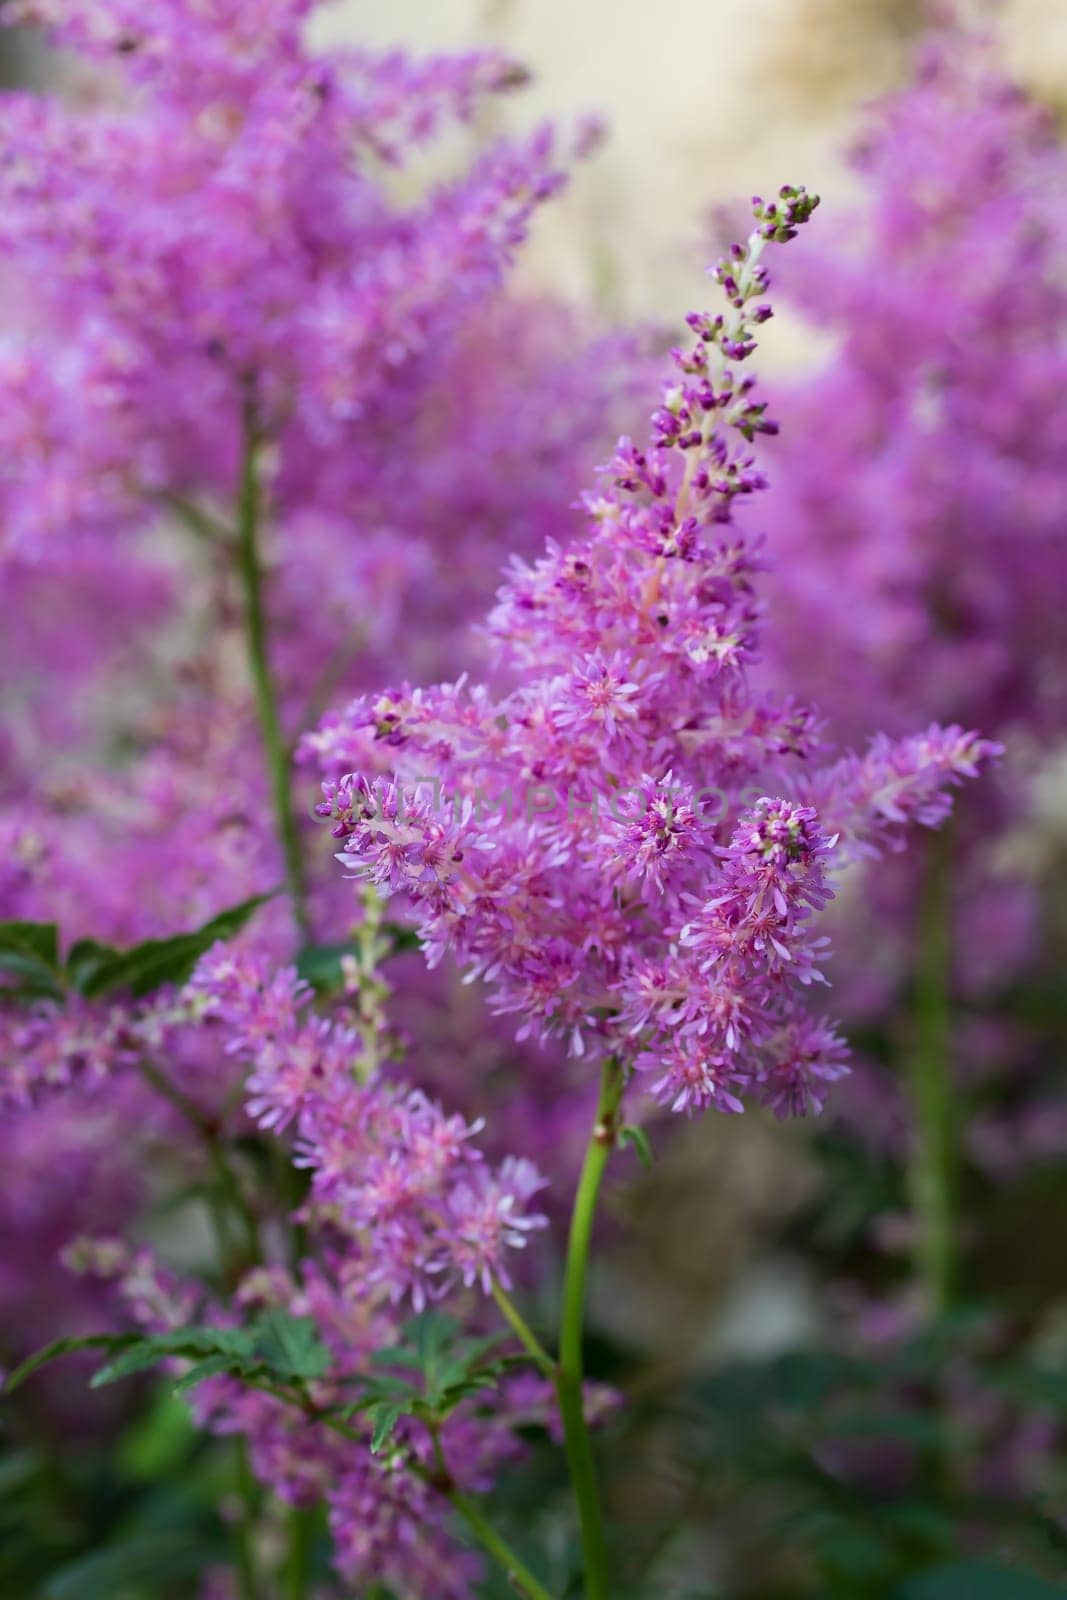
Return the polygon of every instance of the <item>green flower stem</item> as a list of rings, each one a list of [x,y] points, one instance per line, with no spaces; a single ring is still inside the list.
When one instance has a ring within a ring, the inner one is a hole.
[[[277,691],[269,663],[263,573],[259,541],[262,501],[259,464],[261,442],[252,401],[247,401],[244,410],[244,445],[237,512],[238,564],[244,603],[246,645],[262,744],[267,762],[276,829],[284,855],[286,880],[296,924],[305,943],[309,937],[306,884],[301,849],[291,795],[291,756],[281,729]]]
[[[507,1576],[511,1586],[528,1600],[554,1600],[550,1594],[485,1518],[477,1504],[461,1493],[455,1485],[444,1455],[438,1423],[430,1423],[428,1427],[434,1453],[434,1471],[430,1473],[420,1470],[418,1474],[446,1497],[474,1534],[485,1550],[495,1559]]]
[[[475,1502],[452,1488],[443,1491],[456,1512],[461,1516],[487,1553],[493,1557],[504,1572],[515,1591],[529,1600],[553,1600],[553,1596],[530,1571],[505,1541],[490,1525]]]
[[[255,1264],[264,1258],[256,1215],[244,1195],[239,1178],[231,1165],[225,1145],[214,1122],[194,1101],[168,1079],[164,1071],[146,1057],[137,1061],[137,1071],[151,1087],[178,1110],[200,1136],[213,1169],[221,1198],[239,1220],[245,1236],[244,1249],[248,1264]],[[214,1203],[211,1208],[220,1256],[220,1269],[225,1276],[230,1258],[229,1233],[225,1211]]]
[[[195,503],[177,494],[166,492],[155,497],[179,518],[188,530],[206,542],[222,547],[233,545],[233,534],[226,524]]]
[[[603,1069],[595,1123],[582,1168],[572,1214],[564,1278],[559,1365],[555,1379],[564,1429],[567,1459],[579,1511],[585,1570],[585,1593],[588,1600],[608,1600],[609,1566],[592,1447],[583,1410],[583,1330],[587,1269],[593,1224],[601,1182],[617,1136],[617,1115],[623,1087],[622,1071],[613,1059]]]
[[[957,1170],[957,1136],[955,1096],[951,1073],[951,862],[949,834],[944,830],[931,838],[920,912],[917,945],[915,1035],[911,1059],[911,1084],[914,1118],[909,1177],[916,1234],[915,1255],[917,1272],[924,1289],[930,1315],[941,1319],[951,1308],[956,1290],[955,1194]]]
[[[543,1373],[554,1381],[557,1375],[557,1365],[531,1329],[497,1279],[492,1280],[492,1295],[503,1316],[533,1360]]]

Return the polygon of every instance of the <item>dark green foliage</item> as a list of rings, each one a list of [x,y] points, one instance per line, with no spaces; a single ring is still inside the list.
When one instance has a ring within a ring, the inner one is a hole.
[[[6,1386],[8,1393],[19,1387],[31,1374],[52,1361],[81,1350],[102,1349],[111,1352],[113,1357],[92,1376],[91,1387],[101,1387],[155,1367],[171,1357],[192,1361],[195,1365],[177,1379],[177,1388],[184,1392],[206,1378],[224,1372],[246,1379],[282,1387],[325,1375],[329,1366],[329,1353],[319,1340],[313,1321],[271,1308],[245,1328],[194,1327],[155,1334],[98,1335],[57,1340],[31,1356],[10,1374]]]
[[[233,937],[272,895],[262,893],[225,910],[194,930],[166,938],[146,940],[124,950],[90,939],[80,939],[71,946],[64,961],[60,961],[58,932],[55,924],[14,921],[0,922],[0,970],[15,979],[14,994],[22,999],[61,998],[70,992],[92,1000],[120,993],[142,998],[164,986],[182,984],[188,979],[201,956],[216,943]]]

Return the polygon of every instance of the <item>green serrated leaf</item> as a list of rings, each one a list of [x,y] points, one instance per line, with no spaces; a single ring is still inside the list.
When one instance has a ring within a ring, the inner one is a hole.
[[[193,1365],[174,1383],[172,1391],[175,1396],[184,1394],[210,1377],[234,1371],[234,1357],[224,1354],[218,1354],[204,1358]]]
[[[415,1349],[421,1364],[425,1396],[435,1402],[440,1393],[442,1372],[458,1333],[458,1325],[452,1318],[435,1311],[427,1311],[415,1320]]]
[[[479,1338],[463,1340],[460,1349],[455,1353],[455,1358],[446,1365],[441,1374],[441,1382],[447,1384],[469,1375],[474,1368],[480,1365],[489,1354],[499,1347],[506,1334],[500,1332]]]
[[[421,1388],[406,1380],[397,1377],[383,1376],[365,1380],[366,1387],[364,1396],[355,1409],[366,1409],[381,1400],[405,1398],[405,1400],[418,1398],[422,1393]]]
[[[139,999],[166,984],[181,984],[187,980],[200,957],[216,942],[231,938],[246,924],[257,909],[273,896],[273,892],[254,896],[224,911],[195,930],[168,938],[148,940],[91,965],[88,977],[80,985],[79,991],[91,999],[122,990]]]
[[[56,924],[17,920],[0,921],[0,970],[26,980],[32,991],[53,995],[61,992],[62,987],[58,963],[58,932]]]
[[[496,1389],[498,1385],[497,1379],[488,1373],[483,1373],[468,1378],[458,1383],[442,1387],[437,1400],[436,1407],[438,1414],[443,1415],[457,1407],[462,1401],[475,1395]]]
[[[436,1362],[454,1340],[458,1331],[458,1325],[454,1319],[438,1311],[428,1311],[406,1323],[404,1331],[413,1337],[417,1354],[424,1367],[430,1363]]]
[[[256,1353],[253,1338],[245,1329],[188,1328],[139,1338],[116,1358],[97,1371],[91,1380],[91,1387],[101,1387],[149,1369],[169,1357],[204,1358],[220,1354],[224,1359],[229,1370],[245,1370],[255,1363]]]
[[[417,1371],[421,1370],[421,1360],[415,1351],[403,1346],[390,1346],[374,1351],[370,1357],[371,1363],[376,1366],[398,1366]]]
[[[254,1332],[256,1354],[276,1375],[306,1379],[322,1377],[330,1368],[330,1353],[320,1339],[313,1318],[294,1316],[279,1308],[271,1308],[256,1321]]]
[[[320,992],[333,992],[343,987],[343,958],[354,953],[351,941],[305,946],[297,955],[296,966],[299,977]]]
[[[65,964],[68,981],[76,991],[83,994],[88,993],[94,978],[101,970],[121,959],[123,952],[117,948],[86,937],[75,942],[68,951]]]
[[[155,1348],[146,1343],[142,1343],[125,1351],[113,1361],[107,1363],[96,1371],[90,1380],[90,1388],[99,1388],[152,1368],[173,1354],[172,1350]]]
[[[4,962],[9,954],[33,958],[54,971],[58,965],[58,931],[55,922],[37,922],[22,920],[0,920],[0,962]]]
[[[393,1433],[400,1418],[405,1412],[403,1408],[389,1404],[380,1404],[370,1414],[373,1418],[373,1429],[370,1448],[372,1454],[377,1454]]]
[[[654,1163],[655,1158],[653,1149],[646,1131],[640,1126],[628,1124],[622,1127],[619,1132],[619,1142],[624,1145],[628,1144],[632,1147],[645,1167],[651,1169]]]
[[[87,1336],[62,1338],[52,1342],[27,1358],[8,1374],[4,1387],[4,1392],[11,1393],[36,1371],[55,1360],[78,1351],[93,1349],[119,1349],[136,1341],[138,1335],[91,1335]]]

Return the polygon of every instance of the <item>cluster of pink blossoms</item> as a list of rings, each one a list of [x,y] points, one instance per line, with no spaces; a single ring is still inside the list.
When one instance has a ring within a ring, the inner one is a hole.
[[[560,187],[564,166],[546,133],[496,143],[475,158],[456,140],[455,170],[429,185],[395,171],[522,76],[494,52],[428,60],[311,48],[304,27],[316,7],[279,0],[254,8],[172,2],[144,10],[109,0],[96,4],[23,7],[73,53],[60,94],[0,96],[0,251],[8,300],[0,352],[0,497],[5,727],[0,739],[0,891],[6,916],[58,921],[64,945],[84,936],[126,944],[187,929],[280,879],[277,847],[264,852],[256,821],[265,781],[248,688],[235,668],[241,620],[230,563],[244,402],[254,388],[264,440],[263,545],[272,663],[288,737],[317,715],[338,682],[379,682],[386,660],[414,673],[452,671],[471,616],[482,612],[504,553],[569,533],[573,498],[608,416],[620,419],[644,361],[630,339],[597,336],[559,304],[505,295],[506,274],[535,209]],[[0,1138],[6,1180],[0,1224],[21,1239],[0,1294],[13,1307],[61,1246],[74,1229],[145,1225],[128,1200],[136,1171],[180,1188],[207,1166],[200,1134],[137,1076],[142,1055],[228,1136],[247,1133],[238,1098],[247,1058],[218,1050],[219,1029],[183,1012],[161,1037],[142,1007],[48,1003],[29,1014],[4,1000],[0,1016],[8,1107]],[[497,1162],[508,1149],[554,1157],[573,1130],[575,1111],[532,1090],[503,1099],[500,1063],[524,1059],[480,1016],[454,1006],[450,986],[409,958],[398,975],[411,1075],[474,1119],[498,1101],[485,1136]],[[471,1237],[508,1198],[488,1183],[521,1188],[526,1174],[486,1162],[446,1187]],[[289,912],[280,898],[261,911],[245,942],[266,962],[292,957]],[[311,921],[320,930],[348,920],[349,896],[327,868],[310,872]],[[82,1175],[79,1208],[37,1207],[55,1158]],[[57,1266],[52,1327],[86,1323],[76,1284],[64,1317]],[[453,1064],[476,1052],[493,1093],[456,1080]],[[122,1186],[113,1181],[115,1127],[126,1124]],[[484,1265],[472,1242],[456,1272]]]
[[[508,1287],[507,1255],[546,1221],[528,1206],[545,1181],[530,1161],[511,1157],[492,1168],[473,1141],[483,1124],[448,1115],[422,1092],[367,1070],[360,1033],[344,1020],[317,1016],[308,1009],[314,993],[291,969],[273,969],[265,960],[221,946],[202,961],[186,992],[198,1014],[222,1030],[225,1050],[247,1066],[247,1110],[262,1126],[279,1130],[294,1123],[297,1162],[312,1178],[306,1214],[344,1237],[349,1273],[372,1298],[381,1291],[393,1304],[408,1296],[417,1311],[460,1283],[489,1290],[495,1277]]]
[[[641,366],[629,340],[591,337],[557,304],[508,300],[498,292],[532,215],[564,180],[548,134],[498,144],[432,185],[392,193],[392,169],[413,161],[422,143],[522,77],[493,52],[428,60],[311,49],[304,29],[315,6],[286,0],[255,9],[168,3],[147,18],[112,0],[106,4],[19,7],[109,78],[72,76],[66,97],[8,93],[0,101],[0,252],[11,313],[0,347],[0,510],[5,546],[0,585],[13,620],[0,649],[12,685],[11,716],[0,749],[0,823],[11,914],[59,918],[66,932],[126,940],[190,924],[278,879],[251,826],[263,773],[247,691],[233,675],[229,644],[241,618],[227,566],[245,421],[252,402],[264,455],[264,566],[282,720],[290,738],[315,718],[339,681],[378,681],[386,658],[419,673],[451,669],[463,631],[488,598],[495,559],[568,529],[567,491],[587,468],[590,444]],[[176,550],[174,528],[190,525],[197,537]],[[330,918],[337,895],[312,887]]]
[[[954,29],[923,43],[913,81],[878,107],[852,156],[862,195],[798,247],[790,262],[789,295],[834,342],[815,370],[782,386],[783,425],[765,517],[775,555],[767,654],[785,681],[803,680],[837,733],[854,739],[873,718],[891,734],[907,730],[917,714],[978,724],[987,730],[1059,731],[1065,716],[1057,597],[1063,578],[1063,391],[1067,370],[1067,240],[1062,201],[1067,157],[1053,118],[1004,77],[981,40]]]
[[[308,0],[259,7],[255,16],[170,0],[146,19],[127,6],[28,4],[15,10],[50,25],[58,42],[121,69],[129,90],[125,104],[87,108],[33,95],[9,95],[4,103],[0,253],[19,264],[15,292],[26,285],[28,338],[7,343],[1,365],[7,399],[0,413],[4,466],[0,489],[7,542],[33,549],[53,537],[143,522],[145,498],[188,492],[189,482],[224,495],[235,478],[243,413],[250,405],[280,453],[276,471],[283,485],[291,458],[299,471],[376,403],[382,387],[441,339],[495,286],[533,211],[562,181],[547,131],[520,143],[500,142],[458,179],[438,184],[407,209],[392,205],[370,169],[399,159],[449,120],[469,118],[479,100],[520,80],[512,64],[488,52],[412,64],[400,56],[313,55],[303,40]]]
[[[1061,598],[1067,576],[1062,524],[1067,482],[1064,394],[1067,390],[1067,228],[1063,225],[1067,151],[1053,117],[1005,76],[986,40],[956,29],[924,40],[911,81],[875,109],[852,155],[862,195],[791,254],[788,293],[832,341],[816,369],[782,385],[782,426],[764,518],[776,560],[769,580],[765,682],[794,684],[801,673],[833,737],[851,741],[873,720],[894,734],[921,718],[976,726],[1005,745],[1006,757],[969,798],[951,832],[952,993],[973,1015],[958,1014],[952,1046],[960,1094],[986,1100],[995,1081],[1001,1090],[962,1135],[985,1170],[1049,1159],[1065,1113],[1054,1081],[1055,1044],[1011,1011],[1011,987],[1043,982],[1042,905],[1047,888],[1017,840],[1033,828],[1035,780],[1061,740],[1066,715]],[[914,972],[923,858],[919,852],[891,875],[869,873],[848,922],[839,972],[845,1013],[890,1029]],[[883,1074],[880,1116],[857,1099],[851,1119],[861,1134],[902,1151],[907,1112],[889,1104],[901,1088]],[[864,1087],[872,1090],[880,1073],[871,1063]]]
[[[491,987],[494,1008],[523,1017],[520,1032],[562,1036],[572,1050],[650,1070],[654,1095],[676,1109],[739,1109],[746,1094],[793,1112],[821,1104],[823,1084],[844,1072],[842,1041],[803,1003],[826,951],[813,920],[830,896],[828,866],[893,838],[902,823],[942,821],[950,786],[974,773],[993,747],[955,727],[896,743],[878,738],[866,755],[811,769],[819,737],[814,719],[790,700],[754,694],[746,670],[759,651],[758,552],[730,525],[733,502],[765,486],[749,447],[755,435],[775,430],[741,365],[754,348],[753,328],[770,315],[761,255],[768,241],[789,239],[814,207],[803,191],[786,188],[775,202],[755,201],[756,229],[714,272],[728,300],[725,314],[691,316],[696,344],[678,352],[646,450],[623,438],[606,470],[607,486],[584,499],[591,531],[531,566],[517,562],[489,624],[517,686],[501,697],[468,682],[359,698],[304,742],[328,774],[320,814],[332,821],[347,867],[413,903],[431,964],[450,949]]]

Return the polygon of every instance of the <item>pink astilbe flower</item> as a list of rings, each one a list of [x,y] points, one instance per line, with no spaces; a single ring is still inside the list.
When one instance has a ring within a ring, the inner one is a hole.
[[[804,239],[791,261],[789,294],[835,339],[815,371],[782,387],[783,429],[766,514],[778,562],[767,592],[776,617],[766,653],[789,681],[806,672],[811,694],[840,737],[861,738],[871,717],[890,734],[909,730],[920,715],[998,733],[1015,724],[1057,732],[1065,719],[1058,596],[1063,584],[1064,388],[1067,366],[1064,192],[1067,158],[1052,117],[1007,80],[980,39],[952,28],[923,42],[911,81],[873,112],[852,157],[863,187],[858,200],[831,221],[825,237]]]
[[[5,916],[58,921],[66,941],[86,936],[123,945],[189,928],[280,879],[278,854],[265,855],[254,823],[265,781],[250,694],[232,666],[240,622],[228,576],[244,402],[255,388],[264,445],[264,580],[281,714],[290,736],[316,715],[337,682],[377,682],[387,661],[421,674],[453,670],[471,617],[483,611],[502,552],[566,534],[594,434],[624,406],[643,362],[632,339],[599,335],[558,304],[499,292],[533,213],[561,185],[566,147],[541,131],[432,168],[441,181],[393,184],[391,171],[523,76],[495,51],[428,59],[311,48],[305,26],[316,6],[274,1],[248,8],[170,2],[150,10],[106,1],[20,7],[90,65],[63,71],[61,94],[0,96],[0,247],[9,311],[0,348],[0,498],[5,730],[0,736],[0,890]],[[194,1021],[169,1043],[168,1074],[210,1111],[234,1101],[244,1061],[205,1059],[215,1035]],[[434,1093],[453,1060],[471,1054],[471,1014],[451,1004],[444,975],[429,980],[408,962],[406,1015],[434,1013]],[[296,1085],[272,1099],[274,1078],[333,1070],[348,1047],[309,1028],[283,1065],[267,1040],[256,1066],[256,1116],[292,1103]],[[82,1023],[57,1011],[53,1025],[14,1015],[2,1028],[33,1029],[33,1052],[11,1065],[9,1087],[84,1069],[72,1053]],[[556,1150],[564,1111],[531,1091],[515,1110],[536,1154]],[[258,915],[253,937],[263,959],[283,964],[292,953],[286,907],[279,898]],[[347,894],[328,869],[310,884],[311,921],[324,928],[347,914]],[[477,1047],[486,1077],[510,1066],[510,1040],[479,1025]],[[83,1036],[94,1063],[112,1068],[104,1013],[98,1040]],[[199,1167],[195,1136],[174,1126],[174,1143]],[[493,1117],[498,1152],[513,1148],[503,1117]],[[198,539],[175,536],[191,514]]]
[[[350,1271],[360,1273],[366,1293],[380,1293],[393,1303],[408,1297],[418,1310],[460,1284],[490,1291],[494,1277],[509,1287],[508,1257],[546,1222],[529,1204],[546,1182],[531,1161],[509,1157],[495,1168],[486,1163],[474,1141],[484,1125],[448,1114],[424,1093],[400,1082],[383,1079],[365,1053],[360,1031],[347,1023],[343,1010],[334,1018],[314,1015],[309,1006],[311,991],[292,970],[272,971],[261,959],[220,946],[203,959],[184,993],[203,1020],[221,1031],[225,1051],[248,1064],[248,1111],[263,1126],[277,1131],[294,1124],[297,1163],[310,1173],[309,1215],[327,1220],[350,1244]]]
[[[952,788],[977,775],[983,765],[1002,754],[1002,746],[955,726],[943,728],[933,724],[924,734],[896,740],[877,734],[862,758],[852,754],[814,776],[808,790],[821,817],[840,829],[853,856],[875,856],[883,850],[903,848],[900,826],[913,821],[931,829],[940,826],[952,812]]]
[[[1028,1099],[1031,1120],[1057,1125],[1056,1091],[1046,1087],[1059,1047],[1035,1017],[1021,1033],[1011,988],[1056,981],[1041,940],[1046,887],[1017,846],[1024,831],[1037,841],[1032,797],[1041,766],[1058,752],[1067,720],[1061,599],[1067,580],[1063,511],[1067,490],[1067,212],[1067,148],[1051,114],[1007,78],[988,39],[948,26],[922,41],[909,81],[870,112],[852,156],[862,187],[822,237],[804,239],[791,257],[789,293],[831,339],[813,369],[782,384],[783,429],[765,513],[777,564],[769,580],[765,683],[791,686],[801,672],[833,738],[852,742],[871,722],[893,735],[932,722],[942,728],[894,746],[882,738],[836,773],[816,776],[804,793],[831,831],[850,832],[838,785],[867,792],[872,813],[856,842],[882,848],[906,811],[937,823],[943,792],[920,776],[926,764],[966,766],[972,726],[1004,746],[1003,759],[967,799],[942,858],[951,949],[950,995],[1007,1024],[999,1044],[999,1099],[1010,1104],[1009,1129]],[[892,1037],[916,974],[924,873],[919,852],[892,872],[866,871],[851,904],[840,907],[842,1010]],[[957,1019],[951,1049],[959,1093],[965,1097],[968,1050]],[[882,1115],[851,1119],[875,1141],[897,1119],[888,1093]]]
[[[29,94],[5,97],[0,254],[14,266],[15,291],[33,298],[27,340],[10,346],[0,428],[5,466],[0,488],[9,540],[29,545],[143,519],[143,499],[191,490],[225,494],[234,478],[243,414],[253,405],[259,428],[278,444],[282,478],[290,457],[348,428],[431,342],[446,340],[466,313],[495,288],[534,211],[563,181],[549,132],[492,147],[458,179],[443,181],[406,211],[392,206],[367,169],[384,154],[394,162],[447,118],[468,118],[479,101],[522,80],[511,64],[491,53],[412,64],[399,55],[312,54],[302,36],[311,5],[261,6],[262,19],[222,6],[165,5],[144,16],[114,1],[101,7],[28,6],[24,14],[55,24],[60,41],[112,66],[129,80],[130,98],[123,106],[67,107]]]
[[[62,1004],[42,1001],[28,1010],[0,1008],[0,1103],[28,1106],[36,1097],[77,1084],[83,1090],[103,1083],[136,1061],[145,1048],[144,1034],[154,1032],[149,1018],[122,1004],[85,1002],[75,997]]]
[[[730,525],[733,503],[765,486],[750,443],[775,427],[739,366],[753,350],[752,329],[770,315],[761,255],[768,241],[789,239],[814,207],[802,190],[783,189],[778,201],[755,201],[757,229],[714,270],[728,302],[723,315],[690,317],[696,346],[679,352],[646,450],[624,438],[606,469],[607,486],[584,500],[591,531],[530,566],[517,562],[489,622],[504,662],[519,681],[502,699],[467,681],[358,699],[304,743],[328,774],[320,814],[332,822],[344,865],[414,904],[429,961],[449,950],[488,984],[494,1009],[522,1016],[520,1034],[559,1035],[571,1049],[649,1069],[653,1092],[675,1110],[740,1109],[747,1094],[792,1111],[818,1106],[822,1085],[843,1072],[843,1048],[831,1026],[807,1021],[802,1002],[826,951],[814,925],[831,894],[826,872],[851,851],[893,838],[908,820],[935,826],[946,814],[951,785],[974,772],[991,748],[955,729],[873,747],[870,757],[809,773],[818,727],[795,703],[750,692],[747,669],[760,650],[760,609],[754,588],[763,557]],[[824,784],[833,824],[807,800]]]

